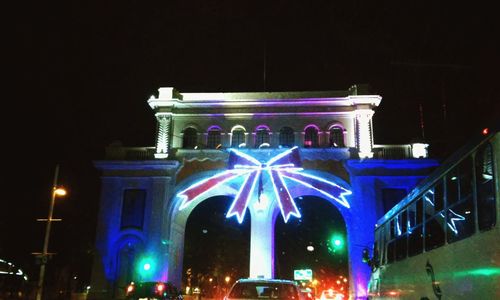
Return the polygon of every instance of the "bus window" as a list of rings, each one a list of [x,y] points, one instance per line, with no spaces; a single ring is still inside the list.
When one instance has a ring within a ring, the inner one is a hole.
[[[393,240],[389,242],[387,246],[387,263],[391,263],[394,262],[395,258],[395,244],[396,240]]]
[[[415,228],[411,230],[412,231],[408,233],[408,256],[413,256],[422,253],[423,249],[423,239],[422,226],[419,226]]]
[[[444,197],[443,186],[443,182],[441,179],[434,187],[433,189],[434,193],[434,203],[435,209],[437,212],[443,210],[444,206]]]
[[[442,185],[443,184],[439,183],[436,186],[428,190],[424,193],[423,197],[425,208],[426,217],[429,218],[440,212],[443,208]]]
[[[496,176],[493,171],[493,153],[491,144],[486,144],[479,149],[475,157],[475,165],[477,198],[478,220],[478,224],[479,230],[488,230],[494,227],[496,223],[496,216],[494,180],[494,176]]]
[[[401,229],[403,233],[406,233],[408,228],[407,210],[404,210],[400,215]]]
[[[448,205],[447,216],[447,240],[449,243],[457,241],[467,237],[473,234],[475,230],[474,217],[474,207],[472,195],[472,162],[470,158],[468,158],[461,162],[457,169],[458,170],[457,175],[459,176],[456,181],[459,187],[459,193],[460,197],[458,202]]]
[[[397,235],[396,231],[397,231],[396,223],[396,219],[392,219],[390,222],[390,233],[389,238],[390,240],[395,238]]]
[[[446,179],[447,179],[446,186],[447,204],[448,206],[452,205],[458,201],[458,168],[455,168],[447,174]]]
[[[417,200],[416,205],[416,225],[421,224],[423,221],[423,202],[422,198],[421,198]]]
[[[407,212],[405,208],[396,218],[398,235],[396,239],[395,250],[396,261],[397,260],[401,260],[405,258],[406,258],[407,252]]]
[[[463,201],[449,209],[447,215],[447,240],[449,243],[457,241],[465,238],[473,234],[475,230],[474,217],[474,208],[473,204],[472,199],[467,199],[469,200]]]
[[[464,201],[468,199],[472,199],[472,159],[473,158],[469,157],[466,159],[460,164],[459,169],[459,185],[460,197],[460,201]]]
[[[403,234],[396,239],[395,248],[395,259],[397,260],[401,260],[405,258],[406,258],[407,252],[407,235],[405,234]]]
[[[444,244],[445,237],[444,224],[444,216],[439,214],[427,221],[425,225],[425,250],[428,251],[441,246]]]
[[[408,209],[408,229],[411,233],[411,229],[415,227],[417,225],[416,222],[416,205],[417,204],[413,203],[408,207],[407,211]]]
[[[384,232],[383,232],[385,240],[384,241],[384,249],[385,247],[384,253],[385,251],[383,258],[384,258],[384,262],[382,263],[387,264],[388,262],[389,253],[388,255],[389,247],[389,242],[391,239],[391,231],[390,222],[389,222],[384,225]]]

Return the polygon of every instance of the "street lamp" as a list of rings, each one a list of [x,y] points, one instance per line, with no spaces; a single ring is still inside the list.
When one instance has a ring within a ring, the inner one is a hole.
[[[46,221],[46,228],[43,249],[41,256],[40,274],[37,289],[36,300],[41,300],[42,298],[43,287],[45,271],[45,266],[47,262],[48,250],[48,246],[52,221],[61,221],[61,219],[52,219],[54,207],[56,196],[65,196],[67,193],[65,189],[57,186],[58,175],[59,171],[59,165],[56,165],[51,195],[51,199],[49,208],[48,219],[38,219],[38,221]]]

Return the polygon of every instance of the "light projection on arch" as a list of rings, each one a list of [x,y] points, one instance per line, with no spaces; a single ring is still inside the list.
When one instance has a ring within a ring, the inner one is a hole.
[[[300,218],[300,213],[287,186],[287,182],[293,182],[316,191],[345,207],[351,208],[345,196],[351,194],[350,191],[332,182],[316,176],[302,172],[299,152],[297,146],[275,156],[263,163],[250,155],[231,148],[228,163],[228,169],[196,183],[177,194],[182,201],[179,210],[183,209],[215,188],[233,180],[240,180],[241,184],[231,205],[226,215],[227,219],[235,215],[242,224],[246,210],[257,188],[258,195],[265,194],[271,194],[275,195],[285,223],[293,216]],[[269,180],[272,191],[263,190],[263,180]]]

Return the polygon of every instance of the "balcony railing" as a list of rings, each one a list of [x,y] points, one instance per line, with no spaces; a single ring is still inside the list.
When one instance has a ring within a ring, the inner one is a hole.
[[[380,159],[406,159],[413,158],[412,153],[412,144],[405,144],[401,145],[374,145],[372,152],[374,153],[373,158]]]
[[[302,159],[313,160],[337,160],[354,159],[358,158],[357,148],[300,148]],[[155,147],[136,147],[108,146],[105,151],[105,159],[110,160],[152,160],[156,158],[154,156],[155,152]],[[171,149],[169,154],[168,159],[173,160],[188,160],[199,159],[222,160],[228,157],[228,149]],[[375,145],[373,149],[374,154],[373,158],[378,159],[409,159],[413,158],[412,147],[411,143],[402,145]],[[262,149],[242,148],[241,151],[256,153],[274,151],[283,151],[283,149],[267,148]]]

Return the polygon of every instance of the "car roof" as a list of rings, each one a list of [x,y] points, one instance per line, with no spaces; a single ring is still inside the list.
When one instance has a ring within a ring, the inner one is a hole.
[[[161,283],[165,285],[172,286],[176,287],[170,282],[154,281],[146,281],[144,282],[131,282],[131,284],[138,285],[156,285]]]
[[[296,282],[292,281],[293,280],[277,279],[272,279],[254,278],[243,278],[245,279],[241,279],[237,280],[237,282],[241,282],[258,283],[275,283],[292,284],[296,285]]]

